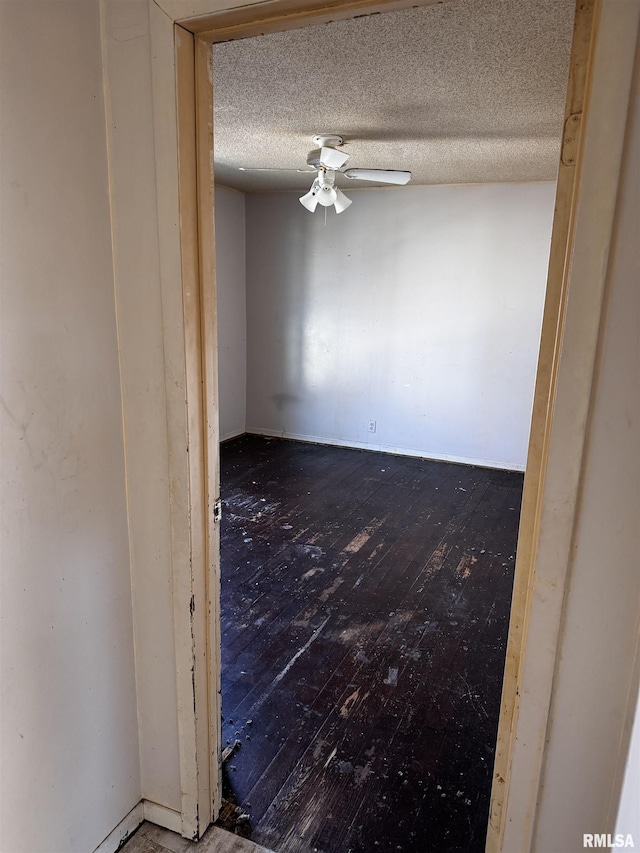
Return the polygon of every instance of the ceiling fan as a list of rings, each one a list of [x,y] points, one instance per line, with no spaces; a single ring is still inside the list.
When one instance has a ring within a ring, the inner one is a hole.
[[[344,169],[350,155],[336,149],[343,143],[343,138],[337,135],[313,136],[313,143],[318,147],[310,152],[306,163],[318,172],[309,191],[298,200],[309,212],[314,212],[319,204],[325,207],[334,206],[337,214],[342,212],[353,202],[335,185],[336,173],[344,174],[348,179],[365,180],[398,185],[405,185],[411,179],[411,172],[407,171],[355,168]]]
[[[310,190],[298,200],[309,212],[314,212],[319,204],[324,207],[334,206],[336,213],[341,213],[353,203],[336,185],[336,174],[342,174],[348,179],[369,181],[397,185],[406,185],[411,178],[411,171],[357,168],[344,168],[351,155],[337,149],[343,144],[343,138],[338,135],[316,135],[311,139],[316,147],[308,154],[307,165],[311,168],[306,170],[300,169],[294,171],[300,172],[313,171],[317,173]]]

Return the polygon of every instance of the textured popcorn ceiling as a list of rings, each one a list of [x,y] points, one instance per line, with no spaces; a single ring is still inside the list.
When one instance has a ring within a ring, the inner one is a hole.
[[[241,172],[238,167],[305,168],[313,134],[338,133],[345,138],[344,150],[351,155],[348,167],[410,169],[413,184],[537,181],[556,179],[575,0],[449,0],[441,4],[314,26],[214,45],[215,148],[216,180],[245,191],[308,189],[312,177],[294,172]],[[339,184],[352,189],[370,185],[341,178]]]

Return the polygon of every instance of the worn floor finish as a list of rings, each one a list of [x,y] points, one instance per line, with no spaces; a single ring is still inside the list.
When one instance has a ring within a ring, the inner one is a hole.
[[[183,838],[178,834],[149,823],[145,822],[127,842],[122,849],[122,853],[272,853],[266,849],[217,827],[210,827],[199,842],[193,842]]]
[[[281,853],[370,853],[375,850],[480,853],[484,848],[522,486],[521,474],[245,435],[223,445],[221,455],[224,510],[222,531],[223,743],[241,742],[226,768],[227,789],[251,816],[250,839]]]

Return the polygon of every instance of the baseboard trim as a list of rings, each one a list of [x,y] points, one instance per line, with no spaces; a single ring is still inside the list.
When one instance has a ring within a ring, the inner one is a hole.
[[[143,822],[145,818],[144,816],[143,801],[140,801],[107,836],[95,850],[94,853],[116,853]]]
[[[156,825],[177,833],[181,833],[181,813],[170,808],[148,800],[141,800],[109,834],[94,851],[94,853],[116,853],[145,820]]]
[[[226,434],[220,438],[220,443],[226,442],[242,435],[246,433],[246,429],[239,429]]]
[[[182,818],[180,812],[170,808],[148,800],[142,800],[144,819],[149,822],[170,830],[177,833],[181,833],[182,825]]]
[[[354,441],[329,439],[325,437],[299,434],[254,427],[247,427],[246,433],[287,439],[317,444],[336,446],[387,453],[394,455],[407,456],[435,461],[441,461],[487,468],[520,472],[525,472],[525,465],[514,463],[504,463],[493,460],[427,452],[421,450]]]

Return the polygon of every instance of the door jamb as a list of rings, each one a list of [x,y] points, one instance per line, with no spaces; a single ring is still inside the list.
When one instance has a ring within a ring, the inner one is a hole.
[[[582,157],[583,127],[599,12],[599,0],[576,3],[563,128],[563,137],[557,181],[555,208],[531,424],[520,520],[500,716],[493,773],[487,852],[496,853],[502,849],[505,807],[508,795],[512,757],[521,698],[519,688],[526,648],[540,529],[541,506],[549,457],[549,442],[558,377],[558,367],[568,292],[568,278]],[[575,507],[575,494],[571,514]]]
[[[189,487],[191,499],[191,596],[189,600],[189,635],[185,658],[192,660],[190,668],[181,670],[187,681],[183,693],[187,700],[179,705],[182,807],[184,824],[186,810],[191,835],[199,836],[219,811],[220,803],[220,786],[213,768],[220,747],[213,723],[220,715],[220,694],[212,670],[212,650],[219,647],[211,633],[218,619],[211,611],[213,601],[217,600],[216,580],[219,576],[217,552],[215,546],[218,525],[214,523],[212,505],[216,498],[217,398],[217,366],[208,356],[204,344],[216,338],[205,331],[205,318],[211,290],[214,259],[205,257],[204,248],[214,245],[213,236],[204,233],[213,216],[212,201],[199,156],[203,146],[209,145],[207,134],[211,125],[203,108],[208,76],[199,72],[203,59],[201,46],[190,33],[177,26],[174,30],[175,46],[177,143],[181,270],[184,318],[187,414],[189,442]],[[204,215],[209,201],[212,214]]]

